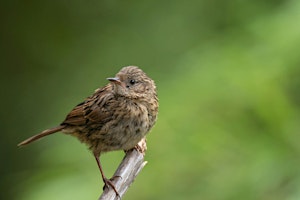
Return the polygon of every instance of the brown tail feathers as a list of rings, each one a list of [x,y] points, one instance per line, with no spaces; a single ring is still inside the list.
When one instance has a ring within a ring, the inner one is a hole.
[[[18,144],[18,146],[22,146],[26,145],[43,137],[57,132],[62,130],[62,129],[66,127],[61,125],[59,126],[45,130],[42,132],[27,139]]]

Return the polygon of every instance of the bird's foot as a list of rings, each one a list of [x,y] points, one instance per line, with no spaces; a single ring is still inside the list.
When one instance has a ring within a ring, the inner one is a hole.
[[[111,187],[114,191],[115,192],[117,197],[120,199],[121,199],[121,198],[115,186],[112,181],[114,178],[118,177],[123,178],[120,176],[115,176],[110,179],[104,178],[103,179],[104,184],[103,191],[105,188],[109,188]]]
[[[136,149],[138,152],[143,153],[144,153],[144,151],[142,147],[138,144],[133,148]]]

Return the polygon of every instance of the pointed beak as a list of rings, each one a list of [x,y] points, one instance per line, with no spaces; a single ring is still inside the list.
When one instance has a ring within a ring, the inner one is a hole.
[[[121,85],[121,82],[119,78],[116,77],[112,78],[108,78],[106,79],[113,83],[120,85]]]

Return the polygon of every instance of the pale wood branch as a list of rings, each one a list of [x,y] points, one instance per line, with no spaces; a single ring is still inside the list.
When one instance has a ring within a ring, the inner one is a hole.
[[[115,200],[119,199],[125,194],[129,187],[133,182],[135,178],[142,169],[147,163],[147,161],[144,161],[144,156],[146,149],[146,140],[142,139],[137,146],[137,148],[127,151],[125,156],[122,161],[115,173],[113,177],[115,177],[112,181],[120,196],[118,198],[115,192],[112,188],[108,188],[106,187],[99,199],[100,200]]]

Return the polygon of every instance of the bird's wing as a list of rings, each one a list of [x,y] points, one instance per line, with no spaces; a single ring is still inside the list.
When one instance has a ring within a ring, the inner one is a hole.
[[[94,94],[86,99],[85,101],[79,104],[68,114],[66,118],[62,124],[64,125],[79,126],[92,124],[96,123],[99,125],[106,122],[110,119],[111,115],[111,111],[112,112],[110,108],[113,102],[113,95],[111,91],[110,85],[108,85],[103,88],[96,90]]]

